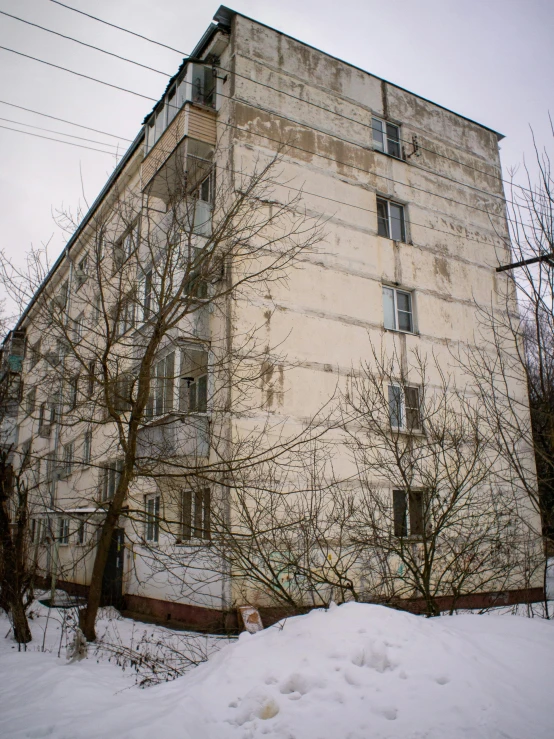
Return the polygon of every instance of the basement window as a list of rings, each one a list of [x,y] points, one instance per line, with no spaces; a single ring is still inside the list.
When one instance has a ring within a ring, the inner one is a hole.
[[[396,158],[401,158],[400,135],[398,126],[381,119],[374,117],[372,119],[372,126],[373,144],[374,148],[380,151]]]

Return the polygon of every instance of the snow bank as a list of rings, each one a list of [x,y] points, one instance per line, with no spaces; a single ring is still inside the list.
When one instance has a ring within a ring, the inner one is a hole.
[[[187,739],[253,739],[259,737],[286,739],[486,739],[550,739],[554,734],[550,692],[554,675],[554,628],[551,622],[510,616],[461,615],[428,620],[375,605],[348,604],[290,619],[255,635],[245,634],[185,676],[173,682],[142,690],[132,687],[119,668],[90,660],[68,665],[51,655],[39,653],[18,654],[4,646],[0,664],[0,736],[10,738],[90,739],[96,737]]]

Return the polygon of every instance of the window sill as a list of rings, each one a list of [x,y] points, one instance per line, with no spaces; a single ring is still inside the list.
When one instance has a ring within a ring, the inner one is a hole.
[[[190,548],[211,547],[211,539],[192,539],[190,540],[176,540],[175,545],[180,548],[184,548],[188,547]]]
[[[419,335],[419,331],[409,331],[398,329],[394,329],[383,326],[383,330],[388,332],[402,334],[417,336]]]
[[[400,161],[406,163],[408,161],[401,156],[398,157],[389,153],[374,147],[372,147],[372,151],[383,155],[396,161]]]
[[[402,428],[393,426],[390,426],[391,431],[397,434],[401,434],[407,436],[412,436],[425,437],[426,435],[423,429],[416,429],[410,430],[406,428]]]

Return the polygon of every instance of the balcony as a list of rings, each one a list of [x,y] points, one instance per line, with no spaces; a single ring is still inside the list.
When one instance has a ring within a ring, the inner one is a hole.
[[[143,162],[141,176],[143,189],[166,202],[170,196],[173,188],[178,187],[179,177],[186,169],[187,153],[202,158],[216,146],[216,112],[203,106],[187,102],[154,145],[148,151]],[[187,146],[187,139],[196,142]]]
[[[164,457],[177,456],[190,459],[199,458],[207,458],[209,453],[209,420],[207,414],[181,414],[169,413],[153,421],[140,430],[137,445],[137,456],[162,461]]]

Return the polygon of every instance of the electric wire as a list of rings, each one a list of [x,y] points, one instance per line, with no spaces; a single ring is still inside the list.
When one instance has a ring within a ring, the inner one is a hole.
[[[368,124],[322,105],[301,98],[287,91],[276,88],[271,85],[241,74],[235,70],[219,67],[223,71],[227,72],[250,82],[267,88],[279,94],[286,96],[303,103],[317,108],[323,111],[372,130],[374,130],[373,124]],[[49,0],[52,2],[74,12],[78,13],[103,24],[113,27],[121,31],[138,37],[151,43],[168,49],[189,58],[190,54],[120,26],[108,22],[98,17],[70,6],[57,0]],[[499,175],[484,171],[475,166],[461,161],[455,158],[442,154],[434,149],[426,147],[418,142],[418,148],[463,167],[469,168],[482,175],[496,179],[506,184],[528,191],[529,189],[504,179]],[[413,146],[413,142],[400,137],[399,141]],[[429,170],[424,170],[440,176],[440,173]],[[254,62],[250,57],[243,57],[248,60]]]
[[[111,147],[118,148],[117,144],[110,143],[71,134],[56,130],[34,125],[11,119],[0,117],[0,121],[11,123],[18,125],[24,126],[43,131],[73,138],[91,143],[94,143]]]
[[[101,19],[95,16],[73,7],[67,5],[57,0],[50,0],[54,3],[74,12],[75,12],[106,25],[134,36],[155,44],[184,56],[190,56],[185,53],[175,48],[160,42],[154,40],[148,37],[112,23]]]
[[[46,61],[0,45],[2,49],[70,73],[75,75],[145,99],[156,102],[156,99],[134,91],[104,81]],[[488,210],[456,200],[445,195],[429,191],[412,184],[405,186],[468,208],[483,212],[490,216],[501,217],[500,215],[492,214]],[[291,144],[287,144],[290,147],[349,168],[363,172],[367,175],[367,170],[350,163],[341,161],[335,158]],[[299,124],[294,120],[281,115],[283,119],[321,133],[319,130],[306,124]],[[361,146],[333,134],[325,134],[353,146]],[[249,132],[254,135],[259,136],[280,144],[280,141],[264,134],[259,134],[255,132]],[[272,112],[252,103],[244,103],[270,114]],[[493,194],[468,185],[471,189],[475,189],[484,194],[494,197],[500,197]],[[385,175],[378,175],[382,178],[397,184],[403,184]],[[462,186],[466,185],[447,177],[445,178]],[[225,124],[240,130],[244,130],[230,124]],[[506,199],[501,197],[503,203]]]
[[[38,58],[15,50],[4,46],[0,46],[1,49],[15,54],[35,61],[57,69],[65,71],[72,74],[101,84],[117,90],[122,91],[147,100],[157,102],[157,99],[145,95],[113,84],[67,68]]]
[[[23,131],[6,126],[0,125],[0,129],[6,130],[19,133],[50,141],[52,141],[72,146],[93,151],[100,153],[108,154],[111,156],[116,156],[116,152],[111,152],[90,147],[85,145],[45,136],[27,131]]]
[[[1,10],[0,9],[0,14],[11,18],[28,25],[35,27],[44,31],[86,47],[116,58],[164,76],[170,77],[171,75],[147,65],[135,61],[106,50],[99,47],[82,41],[75,38],[37,24]]]
[[[116,135],[91,127],[61,118],[32,109],[6,101],[0,99],[0,104],[6,105],[12,107],[22,110],[44,117],[61,122],[107,136],[131,143],[134,140],[128,138]]]

